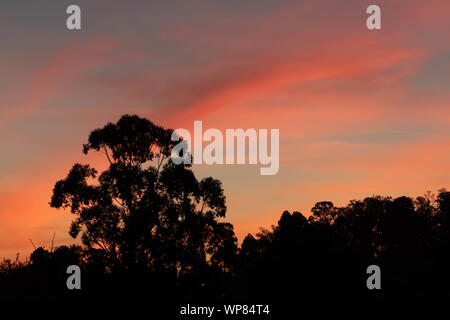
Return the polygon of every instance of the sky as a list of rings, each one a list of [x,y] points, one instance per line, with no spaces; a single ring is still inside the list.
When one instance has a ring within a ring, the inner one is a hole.
[[[193,168],[198,177],[212,176],[221,180],[227,197],[227,220],[234,224],[238,239],[276,223],[283,210],[300,211],[307,216],[316,202],[328,200],[341,207],[350,200],[375,195],[416,196],[450,186],[450,0],[367,1],[363,0],[286,0],[122,1],[2,0],[0,13],[0,257],[28,256],[35,246],[50,247],[55,233],[54,246],[74,243],[67,233],[73,216],[68,212],[53,209],[48,205],[55,182],[65,177],[74,162],[101,164],[106,161],[99,155],[83,155],[81,151],[90,131],[117,120],[124,114],[136,114],[168,128],[193,128],[193,120],[202,120],[204,128],[275,128],[280,130],[280,170],[275,176],[260,176],[258,166],[242,165],[218,166],[197,165]],[[81,7],[82,30],[70,31],[66,29],[66,9],[72,3]],[[372,3],[381,7],[382,30],[368,30],[366,9]]]

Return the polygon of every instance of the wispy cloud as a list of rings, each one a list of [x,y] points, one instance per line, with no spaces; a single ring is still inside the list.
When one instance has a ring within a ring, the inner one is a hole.
[[[111,55],[114,50],[118,48],[121,42],[116,39],[97,39],[88,43],[75,45],[73,44],[65,47],[58,52],[54,53],[49,53],[49,60],[41,62],[44,65],[28,75],[26,79],[20,79],[21,83],[16,86],[13,94],[15,105],[2,106],[1,111],[1,123],[3,124],[15,119],[28,113],[38,111],[40,107],[56,96],[59,95],[74,81],[90,70],[115,63],[116,63],[124,58]],[[12,101],[11,96],[9,101]]]

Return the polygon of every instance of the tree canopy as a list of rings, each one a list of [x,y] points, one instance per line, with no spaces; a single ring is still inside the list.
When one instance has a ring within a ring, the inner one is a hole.
[[[226,215],[226,201],[221,182],[210,177],[198,181],[188,164],[176,165],[169,160],[173,144],[171,137],[173,130],[160,127],[148,120],[134,115],[125,115],[116,123],[109,123],[102,128],[92,131],[83,149],[84,154],[95,151],[104,153],[109,168],[100,173],[88,164],[75,163],[66,178],[55,183],[51,200],[51,206],[57,208],[68,208],[75,217],[70,229],[70,235],[75,238],[81,234],[82,243],[88,247],[100,248],[107,259],[111,268],[118,267],[128,268],[143,267],[153,270],[181,273],[189,272],[202,265],[210,263],[225,269],[230,267],[230,259],[236,250],[236,238],[231,224],[219,221]]]

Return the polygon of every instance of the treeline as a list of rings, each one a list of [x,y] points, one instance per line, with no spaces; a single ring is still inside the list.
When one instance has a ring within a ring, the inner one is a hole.
[[[394,299],[399,297],[422,297],[439,298],[450,297],[450,230],[449,226],[450,208],[450,192],[441,189],[437,196],[429,194],[415,199],[407,197],[372,197],[361,200],[352,200],[346,207],[336,207],[330,202],[319,202],[312,209],[312,215],[307,218],[298,212],[284,212],[276,225],[255,235],[248,235],[238,249],[227,252],[229,265],[217,264],[210,260],[186,270],[157,269],[136,265],[131,269],[127,266],[112,265],[104,250],[77,246],[57,248],[51,252],[43,248],[35,249],[27,263],[4,261],[0,267],[1,298],[28,298],[101,297],[143,299],[169,299],[173,301],[223,301],[228,299],[239,301],[272,301],[304,299],[315,297],[323,299],[374,297],[378,299]],[[82,268],[82,290],[69,291],[66,286],[66,267],[75,264]],[[366,288],[366,268],[373,264],[378,265],[382,272],[382,290],[375,292]]]

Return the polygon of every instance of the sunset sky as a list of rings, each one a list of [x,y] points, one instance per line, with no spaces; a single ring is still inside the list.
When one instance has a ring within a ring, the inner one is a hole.
[[[276,176],[260,176],[258,166],[242,165],[220,166],[193,166],[198,177],[212,176],[223,181],[228,207],[227,220],[233,223],[240,241],[248,233],[275,224],[283,210],[296,210],[308,215],[315,202],[327,200],[343,206],[350,200],[374,195],[415,196],[450,185],[450,0],[369,1],[365,0],[271,0],[87,1],[46,1],[2,0],[0,11],[0,257],[12,258],[19,252],[23,258],[33,250],[29,238],[38,246],[50,247],[54,231],[56,245],[75,243],[68,235],[71,213],[50,208],[48,204],[54,183],[65,177],[74,162],[104,164],[101,155],[84,156],[81,152],[91,130],[116,121],[125,113],[136,114],[166,127],[191,129],[195,120],[203,120],[203,128],[280,128],[280,170]],[[69,31],[66,27],[66,8],[74,2],[82,9],[82,31]],[[366,7],[377,3],[382,9],[382,30],[369,31],[366,26]]]

